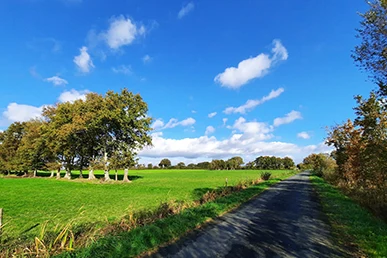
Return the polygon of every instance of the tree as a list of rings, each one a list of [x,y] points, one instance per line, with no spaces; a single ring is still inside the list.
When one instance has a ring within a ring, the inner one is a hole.
[[[152,169],[153,167],[152,163],[149,163],[147,166],[148,169]]]
[[[193,163],[191,163],[187,165],[187,168],[190,169],[195,169],[196,167],[197,166]]]
[[[184,169],[186,167],[184,162],[180,162],[175,166],[179,169]]]
[[[232,170],[239,169],[242,164],[244,164],[244,162],[242,158],[238,156],[237,157],[233,157],[226,161],[226,164],[227,168]]]
[[[210,162],[204,161],[206,162],[199,162],[196,166],[197,168],[202,169],[210,169]]]
[[[368,72],[375,81],[379,83],[380,88],[380,92],[383,96],[387,96],[387,36],[387,0],[371,0],[369,3],[370,8],[365,14],[360,14],[362,18],[359,29],[357,29],[358,34],[357,37],[361,39],[360,45],[356,46],[352,56],[357,64],[363,69]]]
[[[171,161],[169,159],[165,158],[161,160],[159,164],[159,167],[163,168],[167,168],[171,166]]]
[[[25,170],[33,170],[33,176],[35,177],[38,170],[46,169],[47,162],[53,162],[54,158],[49,150],[46,145],[46,140],[43,136],[42,130],[44,122],[40,120],[31,120],[24,123],[24,134],[20,142],[20,145],[17,151],[16,156],[20,161],[19,166]]]
[[[302,166],[302,169],[309,169],[313,170],[316,174],[321,175],[323,175],[328,172],[333,172],[336,166],[336,162],[332,159],[330,155],[325,153],[322,153],[318,154],[311,154],[305,158],[304,158]]]
[[[286,157],[284,158],[283,159],[283,165],[285,169],[293,169],[295,167],[295,163],[294,163],[293,159],[289,158],[290,157]]]
[[[250,170],[255,168],[255,162],[252,161],[247,163],[246,164],[245,168]]]
[[[19,148],[24,134],[25,128],[25,123],[14,122],[1,134],[0,157],[1,163],[3,163],[4,169],[5,171],[9,172],[17,170],[21,168],[21,163],[20,156],[17,156],[17,152]],[[26,175],[27,171],[22,168]]]

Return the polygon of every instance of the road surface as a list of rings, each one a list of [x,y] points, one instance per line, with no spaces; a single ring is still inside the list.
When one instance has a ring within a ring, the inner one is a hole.
[[[190,234],[176,243],[162,248],[151,257],[272,257],[341,257],[345,256],[332,241],[330,229],[325,216],[322,212],[316,194],[308,177],[308,172],[303,172],[279,183],[245,204],[236,210],[225,215],[201,229]]]

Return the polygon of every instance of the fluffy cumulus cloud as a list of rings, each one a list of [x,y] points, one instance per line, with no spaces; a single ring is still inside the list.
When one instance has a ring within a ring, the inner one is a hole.
[[[310,137],[309,133],[305,132],[301,132],[297,134],[297,137],[303,139],[310,139],[311,135]]]
[[[81,73],[89,73],[92,68],[94,68],[94,65],[90,56],[88,52],[88,48],[84,46],[80,49],[80,53],[79,55],[74,57],[73,61],[76,65]]]
[[[273,127],[268,125],[267,123],[252,121],[248,122],[245,118],[241,117],[235,121],[233,126],[228,126],[229,129],[234,129],[244,134],[240,136],[244,139],[249,138],[253,138],[256,140],[267,140],[273,137],[274,136],[270,133],[273,131]]]
[[[158,130],[164,127],[164,123],[161,119],[157,119],[152,125],[151,128],[153,128],[153,130]]]
[[[30,120],[30,119],[39,118],[42,116],[42,111],[44,107],[45,106],[38,107],[27,105],[14,103],[10,103],[7,108],[3,113],[3,117],[7,119],[8,121],[13,122],[24,122]]]
[[[209,116],[207,117],[212,118],[217,115],[217,112],[213,112],[207,115]]]
[[[122,65],[120,66],[111,68],[113,69],[111,70],[115,73],[119,73],[127,75],[131,75],[132,73],[132,69],[130,65]]]
[[[59,86],[60,86],[68,84],[68,81],[64,79],[59,77],[60,76],[55,76],[48,78],[44,79],[44,81],[49,82],[54,84],[52,85]]]
[[[81,99],[85,100],[86,98],[87,93],[91,92],[87,90],[76,91],[78,90],[72,89],[69,91],[65,91],[61,93],[58,99],[61,102],[73,102],[79,99]]]
[[[275,118],[273,122],[274,127],[275,126],[279,126],[284,124],[288,124],[296,120],[301,119],[302,119],[302,116],[300,112],[292,110],[292,111],[287,114],[283,117]]]
[[[234,156],[242,156],[246,161],[250,161],[261,155],[290,156],[298,162],[302,161],[303,158],[311,153],[322,152],[329,152],[333,150],[322,143],[315,145],[301,146],[291,143],[276,141],[263,141],[259,135],[255,137],[243,137],[243,133],[237,133],[233,134],[227,139],[220,140],[213,136],[206,135],[196,138],[188,138],[178,139],[164,138],[162,134],[152,134],[153,142],[153,147],[147,147],[139,152],[141,162],[159,162],[161,158],[167,157],[172,160],[181,161],[182,159],[194,162],[219,158],[228,158]]]
[[[212,126],[207,126],[205,131],[205,135],[208,135],[214,133],[216,129]]]
[[[182,7],[178,13],[177,17],[180,19],[187,15],[188,14],[193,11],[195,6],[193,2],[189,2],[189,3]]]
[[[244,104],[238,107],[228,107],[223,111],[225,114],[229,114],[236,113],[244,114],[249,111],[253,110],[255,107],[264,103],[269,100],[279,97],[284,91],[284,89],[282,88],[280,88],[276,90],[272,90],[269,94],[270,95],[265,96],[260,99],[254,100],[249,100]]]
[[[111,18],[108,30],[101,32],[98,36],[98,38],[103,40],[108,46],[111,50],[116,50],[123,46],[130,45],[138,36],[142,36],[146,33],[146,29],[143,25],[139,25],[129,18],[120,15],[120,16]]]
[[[159,130],[173,128],[178,126],[182,126],[185,127],[194,125],[196,122],[196,120],[191,117],[188,118],[180,121],[178,119],[174,118],[172,118],[165,124],[162,119],[157,119],[152,125],[153,130]]]
[[[266,75],[269,71],[272,66],[280,61],[288,60],[288,53],[286,49],[278,39],[273,41],[272,55],[262,53],[254,57],[251,57],[240,62],[237,67],[232,67],[226,68],[224,72],[219,74],[215,77],[214,81],[222,85],[221,86],[233,89],[237,89],[246,84],[253,79],[262,77]]]

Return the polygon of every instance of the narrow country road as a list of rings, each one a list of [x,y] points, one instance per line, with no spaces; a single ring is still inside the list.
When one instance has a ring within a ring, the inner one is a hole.
[[[303,172],[281,182],[242,206],[238,209],[223,216],[201,230],[192,233],[183,239],[169,246],[161,248],[158,252],[151,257],[274,257],[340,257],[344,256],[331,240],[330,228],[326,221],[325,215],[321,212],[321,208],[308,176],[308,172]]]

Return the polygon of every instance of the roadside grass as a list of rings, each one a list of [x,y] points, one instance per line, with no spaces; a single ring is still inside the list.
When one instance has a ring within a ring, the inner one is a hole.
[[[74,226],[80,227],[84,224],[92,223],[94,227],[101,227],[118,220],[123,216],[133,211],[153,209],[162,203],[177,200],[191,202],[200,198],[207,191],[225,185],[225,179],[228,178],[228,185],[235,185],[238,181],[260,177],[261,171],[253,170],[219,171],[197,170],[136,170],[129,173],[133,180],[132,183],[103,183],[97,180],[91,182],[86,180],[57,180],[53,178],[14,178],[4,177],[0,178],[0,206],[4,211],[2,240],[9,238],[30,239],[39,234],[40,227],[47,222],[47,231],[63,227],[70,221],[74,221]],[[290,176],[295,171],[271,171],[274,178],[282,178]],[[96,174],[102,175],[103,171],[95,171]],[[119,171],[122,176],[124,171]]]
[[[311,180],[321,199],[325,213],[326,213],[333,228],[334,234],[337,239],[342,246],[353,247],[353,245],[360,248],[360,250],[370,257],[387,257],[387,224],[381,220],[375,217],[367,210],[363,208],[342,193],[336,188],[321,178],[316,176],[311,176]]]
[[[236,192],[230,194],[199,206],[185,209],[180,213],[158,220],[153,223],[124,232],[114,233],[99,239],[88,247],[79,249],[74,252],[63,253],[58,256],[63,258],[84,257],[136,257],[140,255],[149,254],[156,250],[159,247],[177,240],[191,231],[201,226],[206,222],[219,216],[237,207],[263,191],[270,186],[296,173],[278,175],[277,178],[262,182],[257,185],[250,186],[246,189]]]

